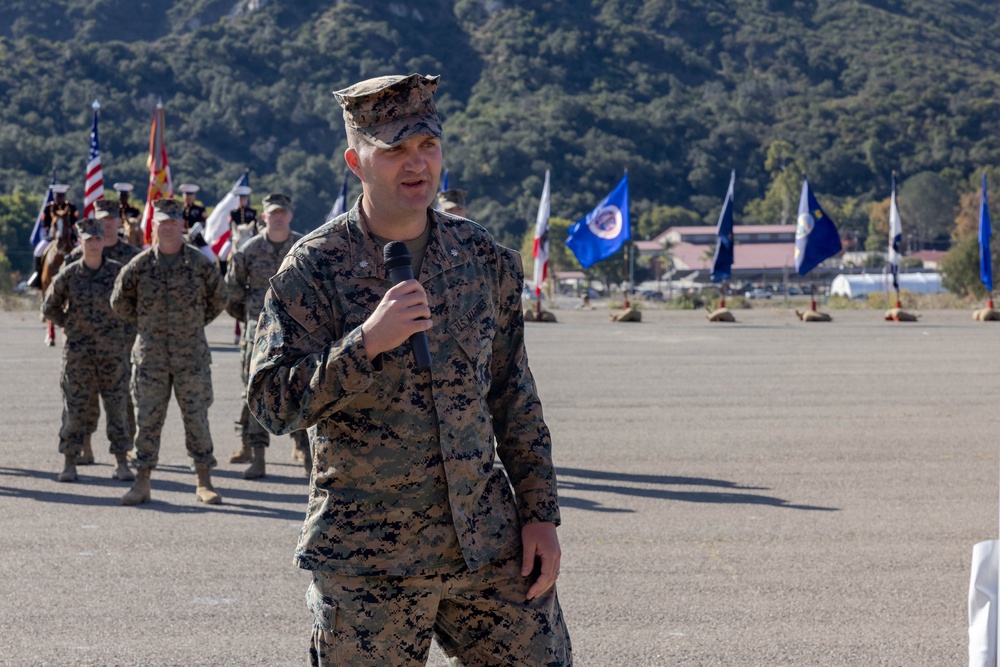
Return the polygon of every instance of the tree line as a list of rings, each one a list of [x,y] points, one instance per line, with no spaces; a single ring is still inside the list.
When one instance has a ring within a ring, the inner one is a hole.
[[[445,162],[453,186],[469,190],[471,214],[506,244],[518,247],[534,219],[545,169],[552,169],[552,215],[572,221],[586,214],[629,170],[636,235],[648,238],[671,224],[714,224],[732,169],[737,169],[738,222],[754,225],[794,220],[801,175],[805,175],[851,247],[879,247],[881,214],[894,170],[900,184],[900,204],[913,247],[944,248],[963,234],[958,222],[978,172],[1000,162],[998,98],[1000,51],[993,42],[998,12],[971,0],[502,0],[423,0],[419,2],[188,0],[168,4],[149,0],[10,0],[0,35],[0,190],[13,232],[0,232],[8,254],[23,246],[37,210],[18,218],[17,192],[41,198],[54,166],[60,179],[82,190],[92,99],[102,103],[101,139],[106,181],[128,180],[144,193],[149,125],[155,103],[162,98],[166,109],[166,141],[175,182],[197,181],[206,205],[217,201],[247,167],[256,193],[279,189],[294,196],[298,230],[317,227],[335,198],[344,172],[342,114],[330,93],[359,79],[394,72],[441,73],[439,104],[445,119]]]

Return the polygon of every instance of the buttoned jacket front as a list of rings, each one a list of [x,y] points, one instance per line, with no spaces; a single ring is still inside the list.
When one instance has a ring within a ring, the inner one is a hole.
[[[360,329],[389,288],[380,246],[359,221],[359,202],[353,209],[303,238],[286,258],[267,295],[258,325],[248,396],[249,406],[263,425],[276,435],[311,426],[315,463],[308,508],[296,558],[300,567],[356,574],[416,575],[457,569],[463,562],[474,570],[520,546],[520,527],[525,521],[559,521],[550,439],[525,354],[520,296],[523,278],[518,254],[497,245],[483,228],[463,219],[429,210],[432,229],[418,279],[426,290],[434,324],[428,335],[433,364],[429,371],[416,369],[408,342],[369,363]]]

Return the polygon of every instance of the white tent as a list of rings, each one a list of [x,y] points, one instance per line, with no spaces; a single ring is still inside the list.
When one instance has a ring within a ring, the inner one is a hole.
[[[889,274],[866,274],[854,275],[840,274],[832,281],[830,295],[839,295],[851,298],[859,298],[874,292],[893,292],[892,279]],[[919,273],[899,273],[899,280],[900,289],[916,294],[934,294],[946,292],[942,285],[941,275],[933,272],[923,272]]]

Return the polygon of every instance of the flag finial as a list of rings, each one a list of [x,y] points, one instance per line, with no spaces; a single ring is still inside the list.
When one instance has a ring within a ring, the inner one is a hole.
[[[95,99],[92,105],[92,108],[96,111],[100,109],[100,105],[97,99]]]

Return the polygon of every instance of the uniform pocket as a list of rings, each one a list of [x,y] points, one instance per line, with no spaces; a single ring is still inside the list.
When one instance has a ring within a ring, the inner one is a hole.
[[[314,619],[310,651],[310,665],[318,667],[333,667],[340,664],[338,648],[338,639],[335,631],[337,618],[337,606],[328,599],[323,597],[314,582],[310,586],[307,592],[307,606],[313,614]]]
[[[325,598],[317,587],[315,583],[311,583],[307,591],[306,598],[307,606],[313,615],[314,628],[321,631],[332,635],[336,629],[337,607],[330,598]]]
[[[448,331],[472,364],[474,375],[484,394],[488,391],[492,380],[490,369],[492,354],[492,345],[496,327],[493,305],[484,298],[471,307],[465,314],[449,326]]]

